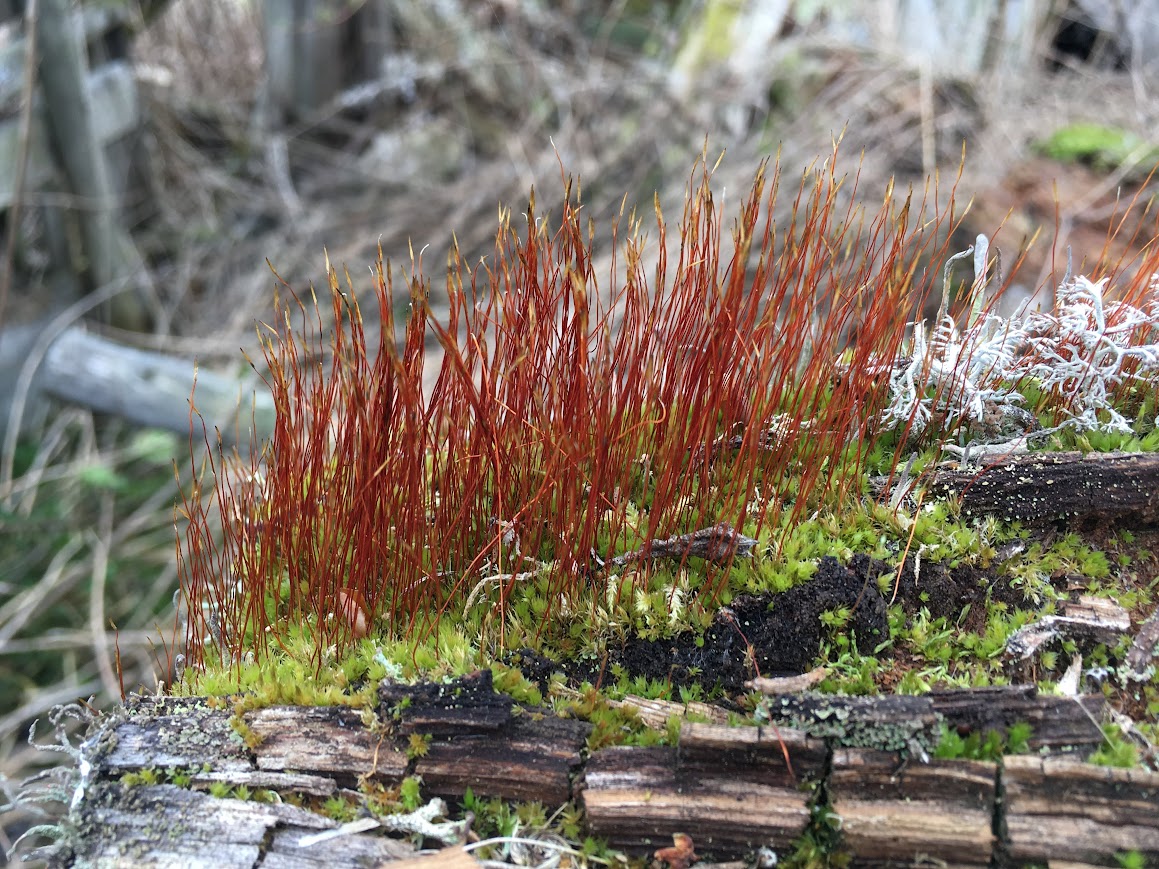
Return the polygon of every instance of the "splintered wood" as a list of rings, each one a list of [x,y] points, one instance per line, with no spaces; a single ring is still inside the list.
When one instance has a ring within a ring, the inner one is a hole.
[[[1151,866],[1159,854],[1159,774],[1142,770],[1099,767],[1064,758],[1017,756],[1004,758],[1005,818],[1009,856],[1022,864],[1061,860],[1103,865],[1111,854],[1133,851],[1142,852]]]
[[[923,763],[901,759],[898,753],[865,749],[836,749],[828,784],[832,810],[840,818],[844,841],[851,852],[862,858],[888,860],[922,853],[952,856],[957,864],[982,866],[990,863],[996,841],[992,830],[997,764],[977,761],[935,760]]]

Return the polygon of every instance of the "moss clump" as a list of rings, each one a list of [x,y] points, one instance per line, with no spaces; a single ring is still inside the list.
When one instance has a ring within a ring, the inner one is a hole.
[[[376,268],[375,297],[383,322],[378,347],[368,347],[357,294],[330,269],[330,310],[324,315],[287,291],[276,326],[263,332],[278,421],[274,438],[248,468],[218,452],[210,457],[216,502],[198,484],[184,504],[181,577],[188,610],[186,691],[239,695],[235,719],[244,740],[243,711],[273,703],[354,705],[373,719],[380,681],[444,680],[488,668],[496,687],[526,706],[550,705],[594,724],[591,746],[672,739],[671,726],[654,732],[608,698],[725,699],[744,713],[755,705],[742,686],[751,677],[825,666],[824,692],[913,694],[938,686],[994,685],[1010,680],[1001,656],[1008,636],[1061,601],[1078,575],[1092,593],[1123,593],[1142,606],[1154,592],[1142,580],[1124,591],[1130,555],[1102,551],[1080,537],[963,515],[957,502],[936,497],[928,482],[941,464],[1025,449],[1159,449],[1155,394],[1159,387],[1159,315],[1153,288],[1136,285],[1113,301],[1104,282],[1067,275],[1054,310],[995,316],[987,240],[952,256],[933,230],[953,212],[922,213],[915,197],[888,192],[877,216],[837,212],[844,182],[831,163],[804,178],[790,224],[766,224],[778,187],[762,166],[737,218],[730,246],[706,171],[693,179],[680,228],[682,257],[647,268],[640,225],[633,217],[621,246],[628,266],[601,289],[578,188],[569,187],[560,215],[544,217],[530,201],[525,224],[503,215],[493,260],[475,270],[451,254],[445,317],[435,318],[431,285],[416,264],[405,280],[409,319],[396,335],[396,280],[388,265]],[[953,263],[972,252],[976,268],[957,308],[951,304]],[[1044,687],[1057,678],[1065,646],[1040,655],[1033,675]],[[930,325],[911,322],[912,304],[942,293],[941,317]],[[1088,659],[1111,668],[1123,650],[1094,647]],[[795,628],[788,643],[769,623],[779,620]],[[942,285],[925,261],[946,263]],[[1152,706],[1156,689],[1147,684],[1139,702]],[[669,229],[656,209],[662,247]]]

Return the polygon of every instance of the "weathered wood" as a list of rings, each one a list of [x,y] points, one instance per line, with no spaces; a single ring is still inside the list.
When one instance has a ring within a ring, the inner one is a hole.
[[[470,736],[435,740],[415,764],[415,773],[422,777],[426,792],[441,796],[460,797],[469,786],[475,794],[525,801],[535,801],[554,806],[567,802],[572,797],[572,777],[582,769],[582,755],[589,726],[582,722],[544,717],[537,720],[526,717],[516,719],[499,734],[489,737]]]
[[[52,861],[56,865],[205,867],[209,869],[250,869],[255,866],[303,869],[310,867],[363,867],[416,854],[415,849],[403,841],[371,835],[344,835],[339,848],[333,843],[305,848],[298,844],[303,835],[336,828],[339,824],[310,811],[292,806],[221,798],[169,785],[127,787],[114,782],[101,782],[87,791],[75,819],[79,829],[71,853]]]
[[[840,746],[873,748],[889,751],[909,751],[918,755],[936,745],[941,721],[928,697],[903,695],[874,697],[852,697],[816,694],[770,696],[764,707],[773,720],[801,730],[817,738],[831,739]]]
[[[1139,851],[1150,861],[1159,860],[1159,773],[1136,769],[1118,769],[1094,766],[1056,757],[1017,756],[1005,758],[1003,768],[1005,844],[1009,857],[1021,863],[1043,863],[1064,860],[1114,866],[1116,852]]]
[[[625,695],[624,699],[617,701],[609,701],[610,705],[616,708],[629,708],[634,710],[642,722],[652,729],[663,730],[666,726],[669,719],[674,716],[682,720],[688,718],[714,724],[727,724],[730,718],[726,709],[706,703],[695,701],[686,703],[645,698],[633,695]]]
[[[608,840],[614,847],[640,852],[669,845],[673,831],[691,834],[699,851],[736,856],[762,846],[784,847],[802,834],[810,819],[810,792],[801,787],[802,783],[820,779],[826,757],[824,743],[791,730],[771,728],[742,728],[686,723],[682,728],[679,748],[610,748],[595,753],[584,770],[583,803],[592,834]]]
[[[922,858],[968,867],[1009,859],[1017,863],[1067,858],[1112,866],[1115,852],[1133,848],[1159,856],[1159,774],[1098,768],[1052,757],[1008,757],[998,764],[966,760],[920,761],[915,735],[942,721],[964,731],[1006,728],[1015,721],[1031,722],[1041,752],[1091,745],[1075,723],[1100,714],[1101,698],[1038,697],[1032,686],[936,693],[920,698],[829,698],[825,708],[806,700],[793,707],[799,719],[807,708],[854,727],[821,739],[792,728],[683,723],[677,747],[617,747],[598,750],[585,760],[583,749],[590,726],[540,709],[528,709],[493,691],[488,672],[443,684],[382,686],[375,715],[342,707],[274,707],[235,714],[201,699],[137,698],[85,742],[85,788],[69,819],[77,831],[73,849],[89,863],[192,865],[209,853],[217,865],[239,865],[261,853],[269,865],[345,865],[383,846],[383,830],[331,839],[318,859],[297,844],[304,834],[334,829],[333,822],[289,807],[213,798],[199,791],[218,781],[315,803],[319,798],[358,795],[353,788],[367,779],[391,786],[410,774],[421,777],[425,794],[458,798],[468,786],[480,794],[557,806],[571,800],[582,802],[590,833],[638,855],[669,845],[675,832],[691,835],[698,853],[716,858],[738,856],[760,847],[786,848],[819,818],[812,801],[828,800],[827,817],[858,866],[910,865]],[[125,784],[123,774],[146,770],[162,778],[180,772],[193,789]],[[839,742],[887,733],[896,750],[850,747]]]
[[[406,774],[409,762],[404,749],[383,736],[373,733],[364,726],[360,712],[346,707],[272,707],[248,713],[244,716],[245,725],[261,741],[250,749],[257,768],[264,771],[301,773],[332,778],[343,786],[352,788],[363,775],[391,784],[397,784]]]
[[[107,162],[94,119],[94,108],[87,91],[87,59],[80,32],[65,0],[41,0],[36,24],[41,56],[39,77],[50,138],[68,182],[68,190],[85,205],[78,213],[85,259],[92,289],[100,288],[119,280],[139,279],[143,263],[128,234],[118,222],[114,195]],[[131,294],[122,293],[112,298],[109,305],[112,321],[121,327],[142,331],[148,319],[144,309]]]
[[[380,704],[379,713],[383,720],[395,721],[398,732],[403,734],[420,733],[437,736],[497,733],[508,725],[513,718],[513,703],[510,697],[494,692],[490,669],[447,682],[410,685],[386,681],[379,686],[378,695]]]
[[[265,389],[254,390],[255,382],[198,369],[195,360],[130,347],[91,333],[80,326],[70,326],[52,335],[52,323],[42,323],[5,329],[0,337],[0,432],[6,434],[17,395],[24,397],[23,413],[17,419],[25,431],[34,429],[43,418],[48,396],[123,418],[138,426],[159,428],[188,437],[190,430],[189,400],[192,395],[212,443],[219,431],[225,446],[237,445],[244,452],[252,440],[268,438],[274,430],[275,412],[271,395]],[[20,382],[29,359],[39,364],[25,394]]]
[[[572,778],[579,772],[590,724],[527,711],[515,705],[510,697],[493,691],[491,670],[482,671],[447,683],[412,685],[384,682],[379,689],[379,714],[400,736],[413,734],[430,739],[423,753],[415,758],[413,772],[422,777],[427,793],[453,798],[461,796],[469,786],[475,794],[559,805],[572,798]]]
[[[1104,718],[1106,700],[1100,695],[1069,697],[1039,694],[1035,685],[1016,685],[958,691],[932,691],[927,695],[935,712],[943,718],[948,726],[964,735],[975,732],[985,735],[988,731],[997,731],[1005,735],[1013,724],[1026,723],[1032,728],[1027,747],[1032,751],[1091,753],[1101,745],[1104,738],[1099,724]]]
[[[1024,723],[1032,727],[1027,747],[1033,751],[1092,753],[1102,744],[1104,738],[1098,722],[1102,720],[1106,700],[1097,694],[1076,698],[1038,694],[1035,685],[1022,685],[933,692],[920,696],[849,697],[814,694],[771,696],[764,707],[774,720],[799,729],[815,737],[833,740],[838,746],[870,748],[888,751],[906,751],[915,756],[932,749],[937,743],[943,725],[965,736],[996,731],[1004,737],[1013,724]]]
[[[134,697],[120,713],[108,722],[89,759],[96,775],[103,778],[118,778],[122,773],[157,768],[201,769],[229,773],[253,771],[254,767],[244,745],[231,726],[228,711],[211,707],[204,698],[170,698]]]
[[[1159,608],[1158,606],[1139,628],[1134,641],[1126,657],[1126,664],[1129,672],[1137,678],[1144,678],[1152,664],[1153,659],[1159,650]]]
[[[991,862],[995,841],[992,831],[996,784],[997,764],[978,761],[936,760],[921,764],[898,753],[864,749],[836,749],[827,783],[832,810],[839,816],[844,845],[861,860],[891,862],[913,866],[923,854],[951,857],[957,865],[985,866]]]
[[[133,65],[125,60],[113,60],[94,69],[86,75],[86,95],[92,106],[92,121],[97,142],[105,146],[120,139],[139,125],[141,116]],[[11,118],[21,98],[26,60],[26,39],[19,38],[0,48],[0,141],[0,211],[12,206],[16,168],[21,157],[19,121]],[[27,167],[26,188],[35,188],[49,181],[57,171],[49,147],[43,107],[38,105],[34,110]],[[86,6],[68,10],[69,27],[83,32],[86,41],[100,40],[107,32],[124,26],[130,13],[123,7]]]
[[[968,515],[989,515],[1033,525],[1065,521],[1082,524],[1091,522],[1138,525],[1159,521],[1159,453],[1099,453],[1059,452],[1018,455],[981,469],[936,472],[932,486],[934,495],[956,494],[961,497],[964,512]]]
[[[90,763],[101,778],[119,778],[123,773],[157,769],[189,771],[193,787],[206,786],[215,781],[326,797],[367,779],[395,786],[407,775],[421,775],[427,793],[457,799],[469,786],[476,794],[559,805],[572,798],[572,780],[582,766],[582,755],[590,724],[541,714],[511,715],[512,701],[503,695],[491,694],[506,706],[506,724],[482,734],[468,719],[472,719],[469,702],[450,712],[451,720],[441,722],[422,712],[416,718],[430,729],[392,727],[390,722],[368,729],[360,711],[345,707],[270,707],[247,712],[236,727],[229,710],[209,708],[203,700],[147,698],[132,703],[122,718],[110,723]],[[422,757],[413,751],[409,738],[411,733],[431,738]],[[446,686],[416,686],[416,695]]]

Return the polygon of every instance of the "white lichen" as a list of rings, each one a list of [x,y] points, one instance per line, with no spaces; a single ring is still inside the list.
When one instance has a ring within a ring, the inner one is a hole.
[[[1153,383],[1159,374],[1159,276],[1153,277],[1142,307],[1106,299],[1107,279],[1093,281],[1084,276],[1068,277],[1058,288],[1053,312],[1022,309],[1009,319],[984,311],[985,279],[980,275],[973,284],[969,319],[963,330],[945,313],[930,333],[923,322],[915,323],[911,347],[890,370],[890,401],[878,419],[884,429],[908,428],[909,437],[916,439],[933,427],[947,440],[953,434],[966,431],[976,444],[1014,443],[1037,427],[1037,422],[1026,409],[1025,384],[1060,397],[1064,421],[1049,432],[1068,427],[1080,432],[1130,433],[1132,423],[1114,405],[1114,394],[1130,382]]]

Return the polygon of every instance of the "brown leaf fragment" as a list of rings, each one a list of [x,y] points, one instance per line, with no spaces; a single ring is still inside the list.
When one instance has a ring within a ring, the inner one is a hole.
[[[673,838],[674,846],[659,849],[654,852],[655,859],[667,863],[671,869],[686,869],[700,858],[695,854],[693,840],[689,835],[682,833],[674,833]]]
[[[432,854],[419,856],[408,859],[380,862],[378,869],[478,869],[480,863],[461,847],[446,847]]]

